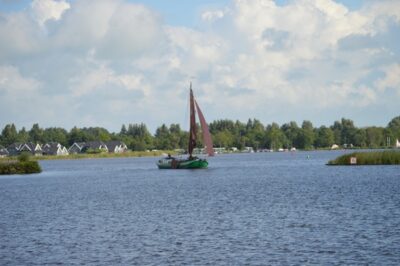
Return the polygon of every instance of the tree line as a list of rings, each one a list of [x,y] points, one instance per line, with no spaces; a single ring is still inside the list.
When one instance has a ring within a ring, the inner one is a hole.
[[[272,123],[265,126],[257,119],[249,119],[246,123],[226,119],[214,121],[208,125],[213,138],[214,147],[237,148],[252,147],[256,150],[265,149],[289,149],[293,147],[297,149],[312,149],[329,148],[334,144],[341,146],[367,148],[391,147],[395,144],[396,139],[400,139],[400,115],[390,121],[386,127],[373,126],[360,128],[356,127],[351,119],[342,118],[329,126],[314,127],[310,121],[304,120],[300,126],[294,121],[280,125],[276,123]],[[58,142],[67,147],[71,146],[75,142],[83,142],[99,140],[104,142],[112,140],[124,141],[131,150],[141,151],[157,149],[162,150],[186,149],[188,141],[188,132],[181,129],[179,124],[172,124],[168,126],[164,124],[157,128],[155,134],[151,134],[144,123],[138,123],[122,125],[120,132],[113,133],[102,127],[85,127],[81,128],[75,127],[68,131],[59,127],[41,128],[36,122],[29,131],[24,127],[18,131],[14,124],[6,124],[0,135],[0,145],[6,147],[13,143],[20,142],[20,143],[29,142],[39,143]],[[202,139],[199,135],[198,146],[202,146]]]

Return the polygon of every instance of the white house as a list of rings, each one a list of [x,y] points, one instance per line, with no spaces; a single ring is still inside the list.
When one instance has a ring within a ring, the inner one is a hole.
[[[59,143],[52,142],[50,143],[46,143],[42,148],[44,156],[45,155],[55,155],[59,156],[63,155],[67,155],[69,154],[68,151],[65,146],[64,146]]]
[[[68,153],[71,154],[76,154],[81,153],[85,145],[85,143],[83,142],[76,142],[72,144],[68,150]]]
[[[14,143],[10,145],[7,149],[9,153],[9,154],[14,156],[19,154],[23,152],[27,152],[32,154],[36,156],[42,155],[43,151],[42,152],[42,148],[40,144],[30,143]]]
[[[337,144],[333,144],[331,147],[331,150],[338,149],[339,149],[339,146]]]
[[[113,153],[122,153],[128,150],[127,146],[124,142],[120,141],[109,141],[104,144],[107,146],[108,152]]]

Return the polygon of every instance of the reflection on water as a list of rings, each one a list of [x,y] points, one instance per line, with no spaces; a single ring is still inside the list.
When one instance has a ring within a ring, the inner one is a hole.
[[[333,167],[324,165],[328,160],[337,156],[341,152],[298,152],[294,153],[273,153],[222,155],[209,159],[210,168],[202,170],[158,170],[155,164],[156,158],[98,159],[87,160],[42,161],[43,173],[30,176],[0,176],[0,265],[58,264],[129,265],[161,264],[216,265],[220,264],[253,265],[279,264],[283,265],[304,264],[351,264],[398,265],[400,261],[400,172],[398,166]]]

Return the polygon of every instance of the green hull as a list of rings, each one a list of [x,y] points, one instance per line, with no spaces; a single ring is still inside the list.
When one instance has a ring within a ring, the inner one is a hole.
[[[159,169],[200,169],[207,168],[208,166],[208,162],[204,159],[194,158],[196,159],[189,159],[185,160],[177,159],[160,159],[157,163],[157,165]]]

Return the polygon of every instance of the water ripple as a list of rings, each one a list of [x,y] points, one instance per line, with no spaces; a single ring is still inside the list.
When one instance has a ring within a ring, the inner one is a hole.
[[[203,171],[161,171],[155,168],[155,158],[108,159],[67,161],[41,161],[44,173],[33,176],[0,177],[0,265],[56,265],[60,264],[77,265],[306,265],[310,264],[327,265],[400,265],[400,175],[397,167],[390,166],[352,167],[326,167],[325,162],[339,154],[329,152],[230,155],[220,156],[209,159],[211,168]]]

